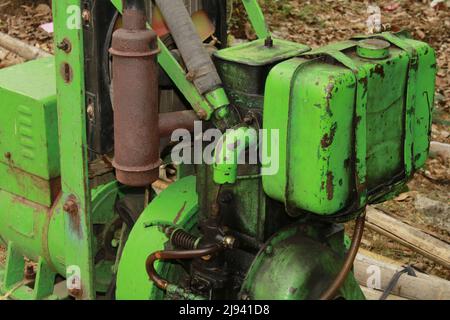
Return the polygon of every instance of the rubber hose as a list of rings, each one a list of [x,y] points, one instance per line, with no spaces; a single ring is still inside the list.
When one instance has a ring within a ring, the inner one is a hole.
[[[205,49],[184,3],[182,0],[155,0],[169,28],[184,61],[189,73],[192,77],[195,86],[201,94],[207,93],[223,85],[211,58]]]
[[[352,243],[350,248],[347,254],[345,261],[341,270],[338,274],[333,282],[328,289],[324,292],[320,298],[320,300],[330,300],[334,298],[339,290],[341,288],[353,266],[354,261],[355,259],[361,242],[365,224],[365,212],[359,217],[357,218],[352,239]]]

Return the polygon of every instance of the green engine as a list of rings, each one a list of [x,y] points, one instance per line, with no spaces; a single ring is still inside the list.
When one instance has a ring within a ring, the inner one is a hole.
[[[436,63],[434,49],[402,34],[382,33],[359,37],[312,50],[307,46],[271,37],[256,1],[243,1],[259,40],[208,52],[196,34],[182,1],[157,1],[170,33],[159,34],[158,25],[152,25],[158,35],[145,29],[142,1],[118,1],[89,8],[94,13],[118,18],[114,7],[123,12],[123,27],[114,33],[103,30],[109,40],[97,59],[95,47],[86,40],[98,31],[91,20],[80,31],[66,28],[65,6],[78,3],[73,0],[54,3],[57,57],[35,61],[1,71],[0,164],[0,237],[8,246],[6,269],[0,269],[0,291],[18,299],[66,298],[92,299],[100,295],[120,299],[237,299],[248,300],[365,299],[350,269],[364,229],[364,212],[367,204],[383,201],[398,193],[428,156]],[[209,154],[211,161],[177,162],[176,181],[153,192],[160,163],[170,164],[178,141],[164,144],[163,128],[194,130],[192,114],[203,122],[202,131],[182,149],[184,156],[191,153]],[[23,281],[24,256],[38,262],[35,280]],[[351,245],[345,239],[343,222],[357,219]],[[213,148],[204,135],[214,126],[218,135]],[[67,277],[67,293],[59,296],[54,288],[64,284]],[[93,86],[101,65],[108,75]],[[215,18],[216,32],[220,29],[220,16]],[[112,19],[111,28],[120,23]]]

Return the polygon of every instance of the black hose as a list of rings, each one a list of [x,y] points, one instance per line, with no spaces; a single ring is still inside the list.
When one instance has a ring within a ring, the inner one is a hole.
[[[168,26],[175,41],[195,86],[201,94],[207,93],[223,85],[220,78],[210,56],[205,49],[184,3],[182,0],[155,0]]]

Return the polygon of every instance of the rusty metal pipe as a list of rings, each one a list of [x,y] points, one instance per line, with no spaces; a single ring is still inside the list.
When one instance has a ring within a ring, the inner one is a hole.
[[[140,1],[130,1],[123,14],[123,28],[114,32],[110,52],[113,57],[112,67],[113,71],[113,86],[114,122],[115,153],[113,165],[116,169],[117,180],[123,184],[135,187],[145,187],[150,185],[158,179],[160,162],[159,151],[159,131],[158,66],[156,57],[159,52],[156,33],[146,28],[146,15],[139,5]]]
[[[159,260],[183,260],[199,258],[206,257],[214,254],[222,249],[222,247],[217,245],[213,245],[205,248],[193,250],[187,250],[165,251],[158,251],[152,254],[147,258],[146,263],[146,270],[150,280],[154,282],[159,289],[166,290],[170,283],[165,279],[160,276],[155,270],[154,263]]]
[[[123,6],[124,10],[129,9],[141,10],[141,11],[145,10],[145,1],[143,0],[123,0]]]
[[[345,260],[342,268],[329,288],[324,292],[320,298],[320,300],[330,300],[334,298],[339,290],[341,288],[353,266],[362,238],[365,224],[365,217],[366,215],[365,212],[357,218],[352,239],[352,243]]]
[[[160,137],[170,137],[175,130],[180,129],[185,129],[190,132],[194,132],[194,125],[195,121],[199,121],[197,114],[193,111],[190,110],[186,111],[181,111],[165,113],[161,113],[159,116],[159,131]]]

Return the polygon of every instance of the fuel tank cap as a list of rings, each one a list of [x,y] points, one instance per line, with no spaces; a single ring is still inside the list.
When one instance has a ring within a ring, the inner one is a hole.
[[[357,49],[357,53],[359,57],[369,59],[384,59],[388,57],[389,53],[390,43],[384,40],[380,39],[365,39],[358,42]]]

